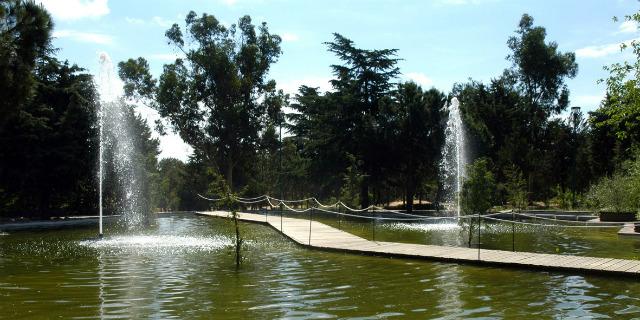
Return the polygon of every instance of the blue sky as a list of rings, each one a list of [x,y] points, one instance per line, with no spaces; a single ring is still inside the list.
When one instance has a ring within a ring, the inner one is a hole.
[[[98,53],[105,50],[115,62],[138,56],[147,58],[156,77],[164,65],[175,59],[176,51],[167,44],[163,33],[175,22],[183,25],[185,15],[191,10],[212,14],[228,26],[244,14],[250,15],[256,24],[266,20],[271,32],[283,37],[283,53],[269,74],[286,91],[292,93],[302,84],[329,89],[327,81],[331,79],[330,65],[337,62],[322,43],[332,40],[332,33],[337,32],[353,40],[358,47],[370,49],[397,48],[403,79],[412,79],[426,88],[433,86],[446,92],[450,91],[454,82],[466,82],[469,78],[485,81],[497,76],[511,64],[504,58],[510,53],[505,42],[513,34],[523,12],[534,16],[535,24],[547,27],[547,40],[557,42],[562,52],[572,51],[576,53],[579,70],[577,77],[568,81],[572,104],[586,111],[595,110],[604,94],[604,86],[595,82],[606,75],[602,66],[631,58],[630,53],[620,53],[619,44],[640,37],[637,26],[620,20],[614,23],[612,16],[622,17],[640,9],[636,0],[578,0],[544,1],[490,0],[375,1],[229,0],[129,0],[40,0],[53,15],[56,26],[54,45],[59,48],[58,56],[86,68],[94,74],[99,69]],[[171,156],[186,159],[189,149],[175,135],[161,138],[162,158]],[[152,120],[155,116],[151,110],[139,108],[140,113]]]

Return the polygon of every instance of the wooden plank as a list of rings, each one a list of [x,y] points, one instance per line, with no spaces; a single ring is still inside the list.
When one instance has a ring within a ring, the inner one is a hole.
[[[276,212],[267,214],[243,213],[238,213],[238,220],[265,224],[270,226],[301,245],[314,247],[322,249],[341,250],[349,252],[356,252],[419,258],[424,258],[463,262],[508,264],[525,268],[552,268],[559,269],[592,271],[628,274],[636,279],[640,271],[640,261],[632,260],[564,255],[506,251],[487,249],[480,250],[480,261],[477,248],[450,247],[433,245],[372,241],[332,227],[317,221],[311,221],[311,242],[309,246],[309,224],[308,215],[302,214],[297,218],[283,216],[282,218]],[[228,212],[220,211],[198,212],[202,215],[223,218],[232,218]]]

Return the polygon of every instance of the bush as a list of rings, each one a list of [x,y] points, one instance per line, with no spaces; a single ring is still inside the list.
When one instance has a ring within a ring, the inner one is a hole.
[[[627,162],[611,176],[604,177],[597,183],[591,186],[588,196],[591,206],[595,208],[617,212],[629,211],[634,212],[638,209],[640,202],[640,153],[636,153],[635,158]]]
[[[604,177],[596,184],[592,186],[589,192],[590,199],[593,207],[603,210],[608,210],[616,212],[631,211],[636,211],[636,206],[632,195],[631,188],[632,186],[630,177],[623,174],[617,173],[611,176]]]

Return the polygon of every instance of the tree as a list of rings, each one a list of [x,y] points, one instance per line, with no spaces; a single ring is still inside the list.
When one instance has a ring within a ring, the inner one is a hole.
[[[633,60],[620,62],[604,67],[605,70],[609,72],[609,76],[599,82],[605,82],[607,87],[607,95],[598,111],[604,116],[595,123],[597,127],[608,126],[613,130],[616,137],[623,144],[628,146],[633,145],[638,145],[640,141],[640,88],[638,88],[640,77],[640,41],[635,39],[630,42],[621,44],[621,51],[631,51],[633,54]],[[624,20],[637,24],[640,20],[640,11],[633,14],[625,16]],[[613,21],[617,21],[616,17]]]
[[[51,35],[53,28],[53,22],[50,15],[39,5],[31,1],[15,0],[0,1],[0,136],[4,134],[4,126],[10,118],[17,115],[17,111],[28,101],[33,97],[36,83],[33,72],[38,60],[50,54],[53,50],[51,46]]]
[[[336,94],[323,94],[316,88],[301,86],[290,107],[295,111],[287,114],[287,129],[293,136],[303,159],[308,159],[307,179],[316,182],[308,186],[307,191],[321,197],[339,197],[338,191],[344,183],[341,174],[351,165],[347,155],[348,150],[343,149],[345,137],[344,117],[341,111],[340,97]]]
[[[360,200],[361,195],[359,190],[362,182],[363,176],[357,169],[357,161],[355,157],[351,154],[347,154],[350,164],[343,175],[343,184],[340,190],[340,199],[346,204],[351,207],[355,207]]]
[[[549,116],[560,113],[568,106],[569,91],[564,83],[565,78],[572,78],[576,76],[578,69],[575,59],[575,54],[571,52],[567,53],[558,52],[558,44],[554,42],[546,43],[546,28],[539,26],[533,26],[534,18],[525,13],[521,19],[515,36],[510,37],[507,43],[512,52],[507,58],[513,62],[512,73],[519,81],[518,86],[526,98],[532,115],[537,115],[537,119],[545,119]]]
[[[264,22],[256,29],[249,16],[244,16],[229,27],[222,25],[213,15],[203,14],[199,17],[192,10],[185,19],[186,40],[181,28],[175,23],[165,34],[169,43],[184,53],[185,57],[165,66],[162,74],[157,81],[150,76],[148,64],[144,58],[132,59],[119,63],[119,74],[125,83],[125,93],[128,97],[144,99],[149,105],[153,106],[177,133],[196,150],[200,151],[207,161],[224,172],[229,186],[233,190],[235,169],[241,164],[251,164],[265,121],[267,104],[259,100],[275,90],[275,82],[266,79],[270,67],[281,54],[279,36],[271,34]]]
[[[444,138],[444,129],[442,125],[441,114],[446,102],[445,96],[436,89],[432,89],[425,92],[416,84],[412,82],[399,85],[395,98],[399,110],[392,110],[399,122],[398,140],[391,142],[396,145],[397,155],[402,159],[400,167],[404,180],[406,199],[406,210],[411,213],[413,209],[413,202],[417,189],[423,184],[424,180],[430,177],[437,177],[438,173],[437,163]]]
[[[508,196],[508,200],[511,206],[517,211],[521,211],[527,207],[527,185],[522,173],[520,169],[516,165],[511,165],[504,174],[506,175],[508,180],[505,184],[505,188]]]
[[[539,26],[533,26],[533,18],[525,13],[521,19],[515,36],[510,37],[507,43],[512,52],[507,58],[513,63],[512,68],[505,72],[505,76],[513,78],[520,93],[523,98],[521,106],[527,115],[526,127],[529,138],[529,149],[526,156],[528,160],[524,169],[528,176],[530,192],[534,187],[534,176],[540,178],[546,176],[539,173],[544,172],[544,167],[538,167],[541,163],[535,160],[541,158],[544,154],[544,145],[542,141],[545,132],[547,121],[550,116],[558,114],[567,108],[569,103],[569,91],[565,83],[565,79],[576,77],[578,66],[575,61],[575,54],[571,52],[565,53],[558,51],[558,45],[554,42],[546,43],[546,28]]]
[[[11,115],[3,126],[4,130],[0,137],[0,198],[2,211],[28,216],[45,217],[57,214],[85,213],[95,211],[97,196],[95,189],[95,171],[98,147],[95,111],[98,107],[98,99],[91,75],[84,73],[83,69],[51,57],[40,57],[31,76],[36,85],[31,97],[20,106],[20,110]]]
[[[159,209],[165,211],[181,210],[185,208],[183,204],[183,194],[186,190],[186,185],[187,175],[185,163],[177,159],[171,158],[165,158],[160,161],[158,165],[158,177],[154,192],[154,206]]]
[[[377,147],[380,128],[378,120],[380,100],[390,93],[393,86],[391,82],[399,73],[399,69],[396,65],[399,59],[395,58],[398,49],[367,50],[356,48],[353,42],[338,33],[334,33],[334,41],[326,43],[330,52],[334,53],[343,63],[342,65],[331,65],[335,78],[331,83],[336,92],[331,94],[338,105],[338,110],[340,114],[334,122],[341,128],[337,143],[343,150],[352,154],[362,161],[363,178],[361,183],[360,200],[362,208],[368,207],[370,202],[369,195],[369,188],[370,180],[378,180],[380,175],[379,166],[377,162],[380,151]]]
[[[479,215],[484,214],[493,206],[494,200],[494,194],[496,187],[494,177],[488,166],[488,159],[478,159],[468,166],[467,175],[463,183],[461,195],[461,206],[462,212],[466,215],[478,214]],[[473,220],[470,220],[469,227],[469,232],[468,245],[471,246],[471,242],[473,231]]]

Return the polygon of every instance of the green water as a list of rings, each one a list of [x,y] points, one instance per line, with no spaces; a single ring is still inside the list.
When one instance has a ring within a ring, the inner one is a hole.
[[[94,234],[94,229],[17,232],[0,237],[0,319],[30,319],[53,318],[71,319],[120,318],[187,319],[202,318],[230,319],[319,318],[372,319],[395,318],[425,319],[492,318],[530,319],[603,318],[623,319],[640,318],[640,280],[574,274],[504,269],[311,251],[295,246],[267,226],[241,224],[246,240],[243,265],[237,270],[230,245],[233,234],[230,221],[187,215],[160,216],[149,231],[133,236],[125,236],[113,226],[107,228],[107,236],[103,242],[82,241]],[[458,230],[425,231],[387,224],[378,226],[377,237],[415,242],[431,241],[450,244],[463,239]],[[536,250],[554,250],[559,245],[565,253],[602,252],[595,242],[604,241],[604,247],[618,243],[617,239],[602,234],[574,239],[578,234],[551,236],[552,245],[527,245]],[[366,223],[351,222],[343,225],[355,233],[371,235]],[[546,240],[540,233],[523,230],[519,236],[530,241]],[[493,241],[488,231],[486,246],[507,246],[497,233]],[[624,240],[620,251],[639,249],[635,240]],[[570,249],[572,243],[578,243],[582,249]]]

